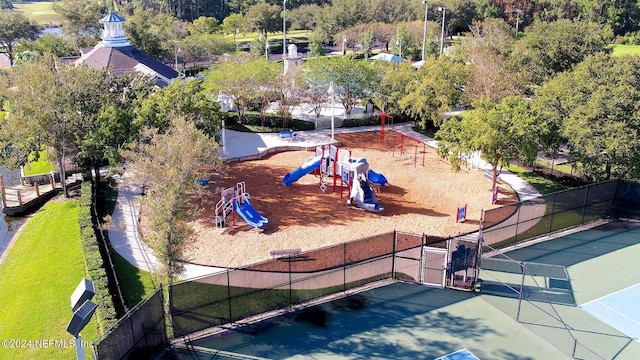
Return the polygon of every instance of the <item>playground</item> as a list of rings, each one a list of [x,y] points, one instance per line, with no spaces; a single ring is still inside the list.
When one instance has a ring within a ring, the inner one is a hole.
[[[482,210],[517,202],[517,194],[507,185],[500,182],[497,202],[492,204],[491,180],[482,171],[466,168],[457,173],[451,170],[449,163],[439,157],[434,149],[399,133],[387,131],[382,142],[381,132],[367,132],[336,134],[335,139],[341,143],[339,149],[347,149],[354,159],[366,158],[370,170],[383,175],[389,182],[383,186],[372,186],[372,192],[383,211],[373,212],[347,203],[351,192],[348,185],[342,186],[340,177],[336,178],[334,190],[334,176],[324,177],[325,191],[321,190],[321,177],[310,173],[285,186],[282,179],[316,155],[315,151],[292,151],[271,154],[259,160],[230,163],[224,175],[212,174],[206,186],[206,199],[192,197],[193,204],[204,209],[200,219],[194,223],[197,240],[187,253],[192,263],[225,267],[238,267],[270,259],[273,252],[283,254],[289,249],[305,251],[362,238],[393,230],[439,236],[448,236],[477,230]],[[251,226],[240,213],[232,212],[226,216],[225,227],[216,226],[216,204],[221,198],[221,189],[236,188],[238,183],[244,183],[241,190],[249,195],[250,204],[241,203],[250,209],[243,214],[258,218]],[[457,222],[458,209],[466,205],[466,220]]]

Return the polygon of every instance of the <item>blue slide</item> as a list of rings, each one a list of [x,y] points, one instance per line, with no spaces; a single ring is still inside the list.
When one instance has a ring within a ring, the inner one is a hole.
[[[308,159],[304,164],[295,170],[286,174],[282,181],[287,187],[291,186],[292,184],[303,176],[315,170],[320,168],[321,156],[317,156]]]
[[[255,228],[262,228],[269,223],[268,219],[260,215],[251,205],[248,198],[244,197],[242,204],[235,200],[234,201],[234,211],[240,215],[248,224]]]
[[[388,182],[386,178],[383,174],[379,173],[376,172],[368,168],[367,177],[372,183],[382,186],[385,186]]]

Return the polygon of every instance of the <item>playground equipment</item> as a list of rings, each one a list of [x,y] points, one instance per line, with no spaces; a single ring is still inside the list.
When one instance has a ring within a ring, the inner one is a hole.
[[[459,207],[457,210],[456,218],[456,222],[459,223],[466,221],[467,209],[467,205],[466,203],[463,207]]]
[[[375,109],[374,113],[381,115],[381,126],[380,135],[381,137],[380,142],[384,144],[385,128],[386,119],[390,119],[393,123],[393,116],[379,110]]]
[[[231,216],[231,223],[235,225],[235,214],[239,215],[250,225],[255,228],[262,228],[268,224],[269,220],[259,214],[251,204],[249,200],[251,196],[246,191],[244,182],[238,182],[235,187],[231,187],[221,191],[221,200],[216,204],[215,213],[216,214],[215,219],[216,227],[221,228],[225,226],[227,222],[227,218]]]
[[[385,208],[379,205],[367,177],[369,168],[368,161],[364,158],[361,158],[352,160],[350,172],[353,174],[353,178],[350,195],[348,203],[372,212],[381,212]]]
[[[405,138],[411,139],[416,142],[413,158],[414,162],[414,169],[417,164],[418,152],[418,148],[421,143],[423,145],[422,154],[422,164],[423,168],[425,165],[426,143],[418,139],[401,133],[400,134],[400,139],[399,148],[401,156],[405,154],[404,148],[404,144]],[[393,136],[392,156],[395,157],[396,140],[396,136]]]
[[[339,191],[342,199],[345,188],[349,193],[349,202],[369,211],[380,212],[385,208],[378,205],[369,181],[380,187],[385,186],[388,182],[385,176],[370,169],[366,159],[352,159],[350,150],[340,148],[334,145],[317,146],[315,157],[310,157],[298,168],[284,176],[282,182],[288,187],[303,176],[314,172],[320,177],[319,188],[324,193],[329,187],[326,177],[333,177],[333,192]]]

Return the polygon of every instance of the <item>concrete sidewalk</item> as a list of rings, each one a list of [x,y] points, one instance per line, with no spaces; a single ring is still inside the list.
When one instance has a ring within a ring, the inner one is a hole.
[[[118,185],[118,194],[116,202],[116,206],[112,215],[112,221],[113,225],[108,231],[109,238],[112,248],[134,266],[149,272],[157,271],[161,265],[150,249],[141,239],[138,229],[138,218],[140,207],[138,199],[142,194],[142,186],[135,184],[130,176],[126,174],[123,176],[115,175],[114,177]],[[227,269],[216,267],[202,266],[190,264],[185,264],[185,272],[179,277],[183,279],[190,279],[220,272]]]
[[[112,216],[112,220],[115,225],[108,232],[112,247],[122,256],[135,266],[148,271],[152,271],[160,266],[158,260],[153,256],[152,252],[140,238],[138,230],[138,223],[139,205],[137,200],[142,194],[142,186],[133,183],[131,178],[126,173],[124,177],[115,176],[119,189],[116,207]],[[229,130],[225,131],[226,144],[223,157],[224,161],[234,161],[256,159],[273,152],[300,149],[310,149],[316,146],[334,143],[331,138],[331,129],[321,129],[308,131],[299,131],[293,141],[281,138],[275,133],[258,134],[254,133],[246,133]],[[510,185],[517,193],[521,201],[530,199],[540,195],[535,188],[517,176],[504,170],[499,178]],[[402,123],[386,126],[387,129],[399,132],[425,142],[428,146],[437,147],[437,141],[412,130],[412,123]],[[186,264],[186,271],[180,278],[189,279],[224,271],[224,268]],[[379,126],[351,128],[334,128],[334,134],[379,130]],[[491,171],[491,166],[480,160],[477,164],[482,171]]]

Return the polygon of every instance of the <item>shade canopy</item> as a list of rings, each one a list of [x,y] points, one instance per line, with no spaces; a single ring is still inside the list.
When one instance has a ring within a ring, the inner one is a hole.
[[[400,56],[394,54],[386,53],[381,53],[374,56],[370,57],[371,60],[380,60],[390,62],[401,62],[406,60],[406,59]]]

